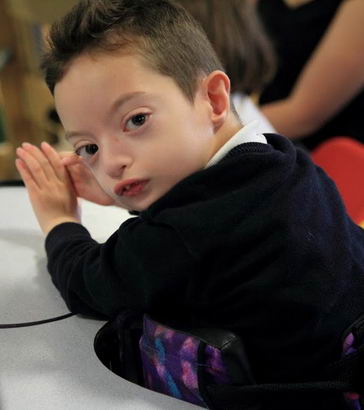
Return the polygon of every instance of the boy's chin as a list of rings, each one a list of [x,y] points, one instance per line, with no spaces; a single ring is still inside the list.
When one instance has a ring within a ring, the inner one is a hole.
[[[132,214],[138,214],[148,209],[155,201],[149,204],[140,204],[132,206],[133,205],[128,205],[121,203],[119,203],[119,206],[127,211]]]
[[[161,193],[163,194],[153,196],[149,195],[144,198],[135,198],[135,200],[125,201],[121,201],[123,200],[118,201],[118,205],[129,212],[130,213],[139,213],[145,211],[162,197],[166,194],[165,193]]]

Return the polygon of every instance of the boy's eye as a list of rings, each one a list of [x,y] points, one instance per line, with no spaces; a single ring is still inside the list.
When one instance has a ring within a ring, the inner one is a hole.
[[[149,116],[148,114],[137,114],[129,119],[126,124],[126,129],[128,130],[132,130],[136,129],[144,124],[147,120]]]
[[[78,155],[86,159],[95,154],[98,150],[98,146],[95,144],[89,144],[85,145],[76,149],[75,152]]]

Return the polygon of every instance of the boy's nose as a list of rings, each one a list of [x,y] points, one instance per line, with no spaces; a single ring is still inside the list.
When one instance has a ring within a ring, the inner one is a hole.
[[[127,158],[122,158],[118,156],[111,157],[111,155],[109,158],[105,158],[104,165],[104,169],[106,174],[111,177],[113,178],[117,178],[121,176],[128,165],[128,161]]]
[[[103,159],[104,171],[107,175],[113,178],[117,178],[121,177],[124,171],[131,163],[131,159],[128,155],[119,153],[115,151],[109,150],[107,153],[106,151]]]

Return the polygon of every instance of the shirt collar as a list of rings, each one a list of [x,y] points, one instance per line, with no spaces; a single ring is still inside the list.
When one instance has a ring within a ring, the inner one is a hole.
[[[251,122],[244,126],[223,145],[208,162],[205,168],[207,168],[218,163],[227,153],[240,144],[252,142],[259,143],[267,144],[267,140],[263,134],[257,132],[257,130],[260,122],[256,120]]]

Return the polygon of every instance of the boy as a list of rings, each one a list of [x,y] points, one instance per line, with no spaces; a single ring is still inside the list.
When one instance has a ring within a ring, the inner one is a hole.
[[[182,8],[167,0],[86,0],[80,2],[51,32],[51,48],[43,61],[43,69],[63,125],[79,159],[63,159],[45,142],[40,149],[27,143],[18,149],[17,167],[27,187],[35,213],[45,234],[49,273],[72,312],[110,318],[126,307],[150,314],[162,322],[192,327],[226,328],[243,338],[256,383],[300,382],[310,380],[329,363],[339,358],[342,350],[341,334],[364,310],[364,233],[347,216],[334,185],[307,157],[282,136],[256,134],[253,123],[243,128],[230,105],[229,81],[204,34],[192,19]],[[103,244],[96,243],[81,224],[77,206],[77,195],[84,196],[100,203],[118,205],[138,215],[126,222]],[[342,409],[344,405],[339,392],[319,395],[280,395],[263,403],[266,409]],[[93,172],[83,185],[73,177],[73,166]],[[96,190],[87,189],[86,182]]]

